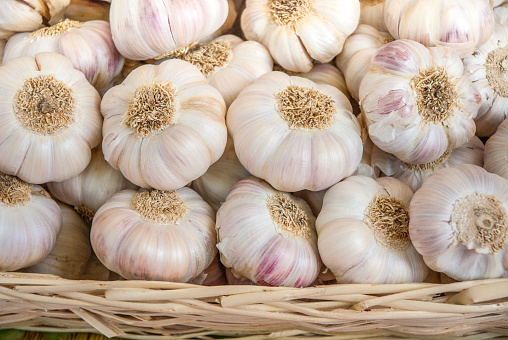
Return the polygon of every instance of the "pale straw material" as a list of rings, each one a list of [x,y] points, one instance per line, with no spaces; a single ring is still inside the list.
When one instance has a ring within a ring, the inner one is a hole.
[[[425,283],[393,284],[340,284],[301,288],[249,286],[214,286],[208,287],[190,284],[149,281],[89,281],[67,280],[52,275],[13,273],[0,273],[0,328],[13,328],[34,331],[97,333],[129,339],[180,339],[195,338],[208,339],[225,337],[254,340],[272,338],[317,339],[377,339],[416,338],[449,339],[456,336],[464,336],[460,339],[508,338],[508,279],[496,279],[458,282],[445,284]]]

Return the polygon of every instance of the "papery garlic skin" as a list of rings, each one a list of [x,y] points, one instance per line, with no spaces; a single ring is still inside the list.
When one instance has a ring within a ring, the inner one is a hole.
[[[493,7],[497,7],[503,4],[503,2],[504,4],[506,0],[493,0]]]
[[[456,280],[462,281],[500,277],[508,267],[508,214],[508,181],[498,175],[489,173],[476,165],[464,164],[439,170],[430,176],[415,194],[410,205],[410,221],[409,230],[412,242],[427,264],[433,270],[442,272]]]
[[[485,144],[484,161],[484,168],[490,172],[498,175],[506,179],[508,179],[508,131],[508,120],[504,120],[499,126],[495,134],[490,137]]]
[[[87,222],[91,222],[96,211],[109,199],[116,193],[122,190],[127,189],[137,190],[139,188],[130,182],[122,175],[120,171],[113,169],[105,159],[100,145],[92,150],[92,154],[90,162],[86,168],[78,175],[68,180],[61,182],[53,182],[47,183],[49,191],[59,200],[74,207],[74,208]]]
[[[206,78],[209,84],[216,88],[223,97],[227,108],[233,102],[241,91],[262,75],[271,71],[273,67],[273,61],[267,49],[259,43],[254,41],[244,41],[240,38],[234,35],[225,35],[217,38],[208,43],[199,44],[191,48],[184,54],[178,58],[190,62],[200,70]]]
[[[383,32],[387,32],[388,30],[384,22],[384,0],[360,0],[361,7],[360,16],[360,23],[368,25],[373,27],[377,30]]]
[[[464,72],[463,64],[453,49],[446,47],[435,47],[427,48],[417,42],[408,40],[397,40],[384,45],[373,55],[369,68],[360,85],[360,103],[363,109],[370,137],[375,145],[384,151],[393,154],[403,161],[412,164],[422,164],[435,161],[448,149],[453,149],[469,141],[475,135],[475,126],[474,119],[478,111],[481,97]]]
[[[51,199],[48,193],[40,186],[26,183],[15,177],[0,173],[0,271],[12,271],[33,265],[48,255],[55,245],[57,237],[62,227],[62,213],[57,203]]]
[[[177,282],[188,282],[200,275],[210,264],[217,253],[214,213],[210,206],[195,192],[186,187],[173,191],[145,190],[141,188],[138,192],[131,190],[125,190],[116,194],[98,210],[93,221],[91,233],[91,244],[97,256],[106,267],[127,279],[159,280]]]
[[[411,189],[405,184],[396,179],[387,177],[375,180],[364,176],[351,176],[330,188],[325,195],[322,209],[316,221],[316,229],[318,233],[318,246],[323,262],[334,274],[338,283],[391,283],[420,282],[424,280],[429,270],[411,243],[408,230],[409,214],[407,209],[413,196]]]
[[[246,7],[241,16],[241,24],[243,32],[248,40],[258,41],[267,47],[275,61],[285,69],[297,72],[308,72],[312,67],[314,59],[324,63],[330,62],[335,56],[341,52],[345,39],[354,31],[358,24],[360,13],[360,0],[300,0],[296,1],[282,0],[246,0]]]
[[[110,279],[110,276],[117,275],[116,273],[112,273],[109,269],[105,267],[95,255],[93,251],[79,279],[82,280],[87,280],[106,281]]]
[[[108,22],[99,20],[84,22],[66,20],[54,25],[32,32],[19,33],[10,38],[6,46],[3,59],[4,63],[12,59],[23,56],[29,56],[33,57],[39,52],[53,52],[61,54],[68,58],[72,63],[74,68],[84,73],[89,82],[98,89],[106,86],[115,76],[119,74],[123,66],[124,59],[116,49],[111,36],[110,26]]]
[[[83,73],[74,69],[70,61],[59,53],[43,52],[33,57],[23,57],[12,59],[0,67],[0,119],[2,127],[0,134],[0,171],[8,174],[15,175],[28,182],[38,184],[54,181],[63,181],[75,176],[85,169],[91,159],[91,149],[100,143],[102,120],[99,110],[100,96],[86,79]]]
[[[111,0],[71,0],[69,6],[65,7],[64,16],[69,19],[76,20],[82,22],[86,21],[99,20],[109,21],[109,13],[111,2]]]
[[[178,49],[184,51],[186,47],[215,32],[226,20],[228,13],[228,0],[192,0],[184,1],[156,0],[124,0],[122,1],[113,1],[110,10],[110,20],[113,39],[117,48],[124,57],[135,60],[144,60],[154,58],[161,58],[175,54]]]
[[[461,164],[473,164],[479,166],[483,166],[484,150],[484,145],[478,137],[474,136],[470,141],[457,148],[451,150],[447,150],[438,160],[430,163],[414,165],[403,162],[396,157],[383,151],[375,146],[372,155],[372,166],[377,170],[388,176],[396,178],[407,184],[414,192],[420,188],[422,184],[431,174],[440,169]]]
[[[281,72],[271,72],[262,76],[251,85],[243,90],[228,110],[227,121],[228,128],[233,140],[238,158],[244,167],[252,174],[267,181],[278,190],[292,192],[306,189],[316,191],[322,190],[334,184],[355,171],[361,159],[362,149],[359,123],[352,113],[352,109],[348,100],[337,88],[323,84],[318,84],[300,77],[291,77]]]
[[[212,163],[218,160],[224,151],[227,139],[227,129],[225,123],[225,103],[219,92],[208,83],[200,71],[190,63],[173,58],[158,65],[144,65],[131,72],[122,84],[112,88],[105,94],[101,103],[101,111],[104,117],[102,148],[105,158],[114,169],[120,170],[129,181],[141,187],[165,190],[174,190],[182,187],[204,174]]]
[[[216,224],[219,242],[217,246],[221,255],[221,261],[226,267],[231,268],[233,274],[242,276],[258,284],[274,286],[299,287],[305,287],[309,285],[317,278],[321,264],[317,248],[317,237],[314,227],[315,219],[309,207],[303,200],[286,193],[275,190],[267,183],[255,177],[251,177],[237,182],[231,190],[226,200],[217,213],[217,220]]]
[[[58,276],[69,279],[74,280],[80,279],[91,255],[90,236],[90,228],[71,207],[63,204],[59,204],[63,220],[62,228],[56,240],[55,245],[49,254],[43,259],[34,265],[23,269],[24,272],[59,275]]]
[[[416,41],[428,47],[439,46],[446,46],[456,50],[461,59],[473,53],[475,49],[487,41],[494,31],[494,16],[492,7],[488,0],[430,0],[426,1],[412,0],[384,0],[384,22],[391,35],[397,39],[408,39]]]
[[[503,24],[496,24],[495,31],[489,40],[478,48],[473,54],[464,59],[464,67],[475,88],[480,92],[482,99],[478,114],[475,119],[476,127],[476,134],[481,137],[488,137],[494,134],[500,123],[505,120],[508,114],[508,27]]]
[[[503,4],[495,8],[494,9],[495,20],[496,24],[506,24],[508,20],[508,3],[503,3]]]
[[[234,1],[235,0],[228,0],[228,14],[226,19],[220,28],[213,33],[203,38],[198,42],[202,43],[209,42],[221,36],[226,34],[231,33],[232,28],[237,19],[238,15],[238,10]]]
[[[369,67],[370,60],[377,50],[385,44],[394,40],[392,36],[386,32],[382,32],[373,27],[364,24],[360,24],[353,34],[346,39],[343,51],[337,57],[335,61],[338,68],[343,72],[346,82],[348,90],[353,98],[359,101],[359,89],[362,80]]]
[[[233,141],[229,135],[224,153],[218,161],[211,165],[207,172],[197,179],[192,182],[192,188],[216,211],[219,209],[221,204],[225,201],[231,187],[240,180],[252,176],[242,165],[238,159],[234,148]]]
[[[71,0],[2,0],[2,9],[0,12],[0,31],[5,32],[0,34],[0,36],[8,38],[9,35],[19,32],[33,31],[43,27],[49,22],[63,15],[63,11],[69,4]]]

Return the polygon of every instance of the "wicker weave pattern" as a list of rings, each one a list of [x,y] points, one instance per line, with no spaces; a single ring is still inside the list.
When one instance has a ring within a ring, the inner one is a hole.
[[[374,285],[368,284],[338,284],[299,289],[295,288],[251,286],[223,286],[207,287],[189,284],[147,281],[83,281],[67,280],[49,275],[12,273],[0,273],[0,327],[33,330],[77,332],[99,332],[109,337],[116,336],[135,339],[161,339],[167,336],[186,338],[229,335],[241,337],[274,333],[286,337],[325,337],[337,334],[341,340],[354,333],[359,338],[373,337],[377,339],[396,333],[421,336],[441,335],[448,339],[451,335],[467,335],[473,339],[482,339],[500,336],[508,338],[508,279],[499,279],[450,283],[446,284],[422,283]]]

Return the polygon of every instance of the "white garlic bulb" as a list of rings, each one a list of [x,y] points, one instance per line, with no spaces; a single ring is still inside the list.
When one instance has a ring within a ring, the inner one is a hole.
[[[69,19],[79,21],[81,22],[95,20],[100,20],[109,21],[109,13],[111,2],[111,0],[71,0],[69,6],[66,7],[64,11],[64,16]]]
[[[90,162],[86,168],[79,174],[63,182],[53,182],[47,183],[48,188],[52,195],[61,201],[72,206],[80,214],[82,218],[91,223],[96,211],[109,199],[116,193],[125,189],[132,189],[137,190],[137,186],[128,181],[118,170],[113,169],[105,159],[100,145],[92,150],[92,154]]]
[[[337,88],[323,84],[317,84],[307,79],[299,77],[291,77],[281,72],[271,72],[262,76],[251,85],[244,89],[229,108],[227,118],[228,129],[233,139],[238,158],[244,167],[252,174],[267,181],[276,189],[291,192],[307,189],[317,191],[327,188],[355,171],[361,159],[362,153],[362,142],[360,136],[360,125],[352,113],[352,109],[348,100]]]
[[[57,203],[51,199],[48,193],[41,186],[29,184],[15,177],[0,173],[0,271],[12,271],[33,265],[48,255],[53,248],[62,226],[62,214]]]
[[[286,193],[275,190],[269,184],[255,177],[251,177],[237,182],[231,190],[226,200],[218,211],[216,224],[218,237],[218,246],[222,263],[231,270],[234,275],[247,278],[257,284],[275,286],[304,287],[309,285],[317,278],[321,265],[317,248],[317,237],[314,227],[315,219],[309,207],[303,200]]]
[[[91,231],[91,244],[96,255],[106,267],[128,279],[159,280],[177,282],[188,282],[199,276],[211,263],[217,252],[215,245],[217,238],[215,228],[214,211],[196,192],[186,187],[173,191],[147,190],[141,189],[137,192],[127,189],[116,194],[99,209],[94,218]]]
[[[456,50],[461,59],[473,53],[475,49],[487,41],[493,33],[495,20],[493,10],[488,0],[430,0],[426,1],[414,0],[384,0],[384,19],[386,27],[392,36],[397,39],[410,39],[418,42],[428,47],[437,46],[447,46]]]
[[[198,42],[202,43],[209,42],[214,39],[220,36],[227,34],[231,31],[233,26],[237,19],[238,15],[238,10],[234,1],[235,0],[228,0],[228,14],[226,19],[220,28],[213,33],[203,38]]]
[[[476,134],[481,137],[488,137],[494,134],[499,125],[508,115],[508,27],[503,24],[496,24],[495,31],[489,40],[478,48],[473,54],[464,59],[464,67],[476,89],[480,92],[482,99],[478,113],[475,119],[476,125]]]
[[[373,27],[377,30],[383,32],[387,32],[388,30],[384,22],[384,0],[360,0],[361,7],[360,16],[360,23],[368,25]]]
[[[45,26],[50,22],[55,22],[63,16],[63,11],[69,4],[71,0],[2,0],[2,7],[0,13],[0,39],[6,39],[11,35],[17,32],[33,31]]]
[[[209,169],[200,177],[192,182],[192,188],[216,211],[218,210],[221,204],[225,201],[231,187],[240,180],[252,176],[241,164],[235,152],[233,141],[229,135],[224,153],[218,161],[211,165]]]
[[[184,54],[179,57],[181,59],[191,63],[199,69],[207,79],[208,83],[217,89],[223,97],[227,108],[243,89],[252,83],[260,76],[271,71],[273,67],[273,61],[267,49],[259,43],[254,41],[244,41],[240,38],[234,35],[223,35],[211,41],[211,42],[199,44],[191,48]]]
[[[477,114],[481,97],[464,72],[463,64],[453,49],[446,47],[434,47],[428,48],[417,42],[409,40],[397,40],[384,45],[373,55],[369,68],[360,85],[360,100],[368,127],[369,134],[374,144],[384,151],[393,154],[403,161],[412,164],[423,164],[435,161],[447,150],[455,148],[465,143],[475,135],[474,119]]]
[[[416,249],[423,257],[427,265],[434,270],[443,273],[458,281],[500,277],[508,268],[508,180],[491,173],[476,165],[464,164],[439,170],[430,176],[415,194],[410,205],[410,217],[409,230],[411,239]]]
[[[111,36],[110,26],[108,22],[99,20],[84,22],[75,21],[67,19],[52,26],[43,28],[33,32],[19,33],[10,38],[5,48],[4,57],[4,63],[12,59],[23,56],[29,56],[33,57],[39,52],[53,52],[62,54],[72,62],[74,68],[84,73],[87,79],[94,87],[99,88],[105,87],[115,76],[119,74],[123,66],[124,59],[116,49]]]
[[[43,259],[34,265],[22,270],[25,272],[57,275],[61,277],[73,280],[80,279],[91,255],[90,236],[90,228],[71,207],[63,204],[59,204],[63,220],[62,228],[56,240],[55,245],[49,254]]]
[[[122,1],[113,1],[110,10],[110,20],[113,39],[117,48],[124,57],[135,60],[144,60],[154,58],[163,58],[169,56],[181,54],[190,46],[219,29],[226,19],[228,14],[228,0],[191,0],[181,1],[159,0],[124,0]]]
[[[375,180],[364,176],[351,176],[330,188],[325,195],[322,209],[316,221],[316,229],[318,233],[318,246],[323,262],[332,272],[339,283],[391,283],[420,282],[424,280],[428,273],[427,267],[411,243],[408,229],[410,218],[408,209],[413,193],[407,185],[397,179],[386,177]]]
[[[202,73],[190,63],[176,59],[165,61],[159,65],[144,65],[133,70],[122,83],[107,91],[101,103],[101,111],[104,117],[102,148],[105,158],[112,167],[121,171],[127,179],[138,186],[163,190],[174,190],[182,187],[205,173],[209,166],[219,159],[223,152],[227,141],[227,129],[225,123],[225,106],[223,98],[217,90],[208,84]]]
[[[314,60],[326,63],[331,61],[335,56],[341,52],[345,39],[355,30],[359,22],[360,10],[360,0],[246,0],[246,7],[241,16],[241,24],[243,32],[248,40],[258,41],[267,47],[275,61],[287,70],[298,72],[308,72],[312,68]]]
[[[504,120],[499,126],[497,130],[487,141],[485,145],[484,160],[484,168],[488,171],[496,174],[508,180],[508,120]]]
[[[70,61],[59,53],[45,52],[32,57],[22,57],[10,60],[0,68],[0,119],[2,126],[0,133],[0,171],[8,174],[15,175],[28,182],[38,184],[53,181],[63,181],[75,176],[85,169],[91,159],[91,149],[100,143],[102,120],[99,110],[100,96],[86,79],[83,73],[74,69]]]
[[[366,25],[360,24],[353,34],[346,39],[343,51],[337,57],[335,61],[337,66],[343,73],[346,81],[347,87],[353,98],[359,101],[359,90],[361,82],[368,69],[371,58],[379,48],[385,44],[394,40],[392,36],[386,32],[379,32],[376,28]]]
[[[375,146],[372,155],[372,166],[382,172],[384,175],[396,178],[407,184],[414,192],[419,189],[424,181],[433,173],[439,169],[461,164],[473,164],[479,166],[483,166],[484,149],[484,145],[478,137],[474,136],[470,141],[454,149],[445,151],[436,161],[424,164],[411,164],[403,162],[396,157],[383,151]]]

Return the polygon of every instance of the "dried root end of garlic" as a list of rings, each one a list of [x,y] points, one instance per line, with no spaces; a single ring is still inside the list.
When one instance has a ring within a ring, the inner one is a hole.
[[[154,189],[154,190],[138,192],[134,197],[132,201],[133,210],[137,212],[142,219],[155,222],[159,224],[170,225],[179,224],[188,212],[188,208],[179,196],[176,191],[163,191]]]
[[[0,202],[8,206],[23,206],[30,202],[31,198],[31,190],[29,185],[25,182],[16,177],[0,173]]]
[[[272,219],[275,223],[277,232],[282,235],[290,237],[297,237],[305,239],[309,238],[311,235],[311,223],[309,217],[301,207],[293,202],[287,195],[279,194],[267,196],[266,204],[269,212]]]
[[[184,54],[179,57],[179,58],[192,64],[198,68],[206,78],[211,75],[221,68],[228,65],[232,59],[233,53],[232,49],[233,45],[229,40],[218,40],[207,43],[197,45],[191,48]]]

